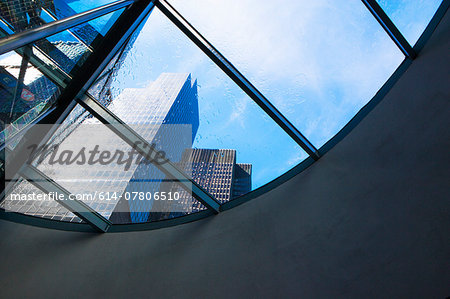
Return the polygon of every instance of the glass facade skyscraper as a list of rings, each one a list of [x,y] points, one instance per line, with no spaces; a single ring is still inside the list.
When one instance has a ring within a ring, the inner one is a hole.
[[[155,144],[156,150],[163,150],[171,161],[178,165],[191,178],[221,203],[226,202],[251,190],[251,180],[252,164],[236,164],[236,150],[226,149],[191,149],[199,126],[198,97],[197,82],[193,80],[190,74],[163,73],[145,88],[126,88],[107,106],[111,111],[150,143]],[[143,159],[140,163],[132,163],[128,169],[124,170],[123,165],[114,162],[100,167],[96,165],[68,165],[63,167],[48,164],[50,153],[37,167],[73,194],[95,194],[99,191],[107,193],[109,199],[113,193],[115,198],[106,200],[95,197],[86,203],[103,216],[110,219],[113,223],[137,223],[173,217],[206,209],[178,184],[167,179],[165,174],[153,164]],[[69,124],[64,133],[56,134],[55,142],[59,145],[59,151],[68,150],[80,151],[82,146],[93,147],[97,144],[125,152],[130,151],[131,146],[120,140],[108,129],[95,120],[87,118],[80,124]],[[18,204],[7,199],[2,204],[7,210],[20,211],[30,215],[73,222],[81,221],[77,216],[60,206],[54,201],[41,203],[22,201]],[[123,194],[160,192],[160,190],[182,194],[177,202],[146,200],[131,200]],[[41,192],[24,180],[16,188],[21,194]],[[96,138],[85,138],[90,135]]]
[[[252,164],[246,164],[236,163],[237,153],[235,149],[205,149],[193,148],[184,150],[181,162],[179,163],[180,167],[192,175],[192,179],[222,204],[249,192],[252,187],[251,174],[252,176]],[[169,186],[164,186],[165,190],[169,190],[173,192],[179,192],[182,194],[180,202],[190,209],[184,212],[197,212],[206,209],[201,203],[193,200],[191,195],[184,191],[176,184],[170,182]],[[170,213],[152,213],[152,220],[157,220],[163,218],[167,218],[179,216],[183,214],[178,211]],[[158,202],[161,206],[163,203]],[[159,207],[158,210],[163,210]]]
[[[180,160],[183,152],[191,146],[199,125],[197,83],[193,81],[190,74],[175,74],[163,73],[158,79],[142,89],[124,89],[120,95],[109,106],[110,110],[136,131],[147,141],[155,144],[157,150],[164,150],[170,160],[176,162]],[[160,182],[166,177],[156,166],[143,160],[138,164],[133,162],[126,171],[123,166],[113,162],[106,165],[68,165],[64,167],[48,164],[49,156],[37,167],[69,191],[75,194],[96,194],[99,190],[119,196],[125,193],[138,192],[155,192],[159,191]],[[101,144],[103,148],[111,148],[125,152],[130,151],[131,147],[116,137],[109,129],[92,119],[86,119],[81,125],[69,130],[68,134],[59,144],[59,151],[67,150],[80,151],[82,147],[92,148],[97,144]],[[121,199],[109,200],[94,199],[86,203],[105,217],[117,222],[146,222],[154,201],[137,201]],[[53,208],[42,216],[54,219],[60,219],[68,221],[81,221],[78,217],[63,209],[55,214]],[[23,184],[18,187],[21,193],[40,192],[34,188],[25,188]],[[5,209],[14,210],[23,209],[19,204],[8,208],[8,199],[4,203]],[[33,215],[34,211],[42,211],[38,207],[27,210],[27,214]],[[73,180],[74,177],[82,177],[82,180]],[[52,204],[57,208],[57,203],[53,202]],[[85,138],[90,135],[95,138]],[[35,206],[37,203],[27,203]],[[27,205],[25,201],[20,205]],[[132,98],[133,104],[129,104]]]
[[[252,164],[242,164],[236,163],[237,154],[235,149],[190,149],[185,151],[185,159],[189,160],[191,164],[193,179],[208,192],[212,195],[219,201],[223,203],[228,201],[235,197],[245,194],[251,190],[251,180]]]
[[[112,101],[110,109],[126,123],[131,125],[145,139],[156,145],[157,149],[164,151],[173,163],[181,160],[183,151],[191,147],[199,126],[198,103],[197,82],[193,81],[190,74],[174,74],[164,73],[144,90],[140,89],[125,89],[117,100]],[[135,170],[126,188],[124,193],[138,192],[142,193],[159,191],[161,182],[165,178],[165,174],[152,164],[141,163]],[[153,201],[135,201],[122,198],[119,202],[111,218],[112,222],[144,222],[148,220],[149,213],[153,205]],[[129,98],[134,98],[133,105],[129,105]]]

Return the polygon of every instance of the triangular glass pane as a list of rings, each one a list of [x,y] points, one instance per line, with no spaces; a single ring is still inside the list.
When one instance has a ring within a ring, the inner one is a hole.
[[[53,35],[38,41],[34,44],[44,56],[45,55],[51,59],[58,67],[68,74],[73,73],[78,67],[82,65],[89,55],[99,47],[104,36],[123,11],[123,9],[121,9],[90,21]],[[93,26],[93,24],[97,24],[100,26]]]
[[[107,107],[128,124],[143,122],[161,122],[165,124],[188,123],[192,126],[193,150],[186,151],[183,155],[194,157],[192,161],[192,176],[199,185],[207,190],[220,201],[224,202],[244,194],[269,182],[299,163],[307,156],[305,152],[202,52],[158,10],[154,10],[134,43],[127,53],[108,88],[112,103]]]
[[[365,7],[361,1],[337,1],[331,0],[309,1],[304,0],[270,1],[245,0],[232,2],[222,1],[196,0],[192,1],[172,0],[171,4],[207,39],[228,59],[318,148],[331,138],[368,102],[397,67],[404,57]]]
[[[425,1],[421,0],[377,0],[378,3],[397,27],[411,45],[413,46],[416,42],[426,27],[441,3],[441,0],[429,0]]]

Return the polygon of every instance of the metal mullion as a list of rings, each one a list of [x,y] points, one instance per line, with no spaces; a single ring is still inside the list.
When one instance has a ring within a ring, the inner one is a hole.
[[[72,16],[53,22],[45,24],[39,27],[24,31],[10,36],[0,41],[0,54],[2,54],[36,41],[57,33],[104,15],[122,8],[126,7],[135,2],[134,0],[121,0],[98,7]]]
[[[110,129],[142,155],[152,160],[157,151],[153,149],[151,145],[143,138],[108,109],[102,105],[91,96],[88,94],[87,96],[78,99],[79,104],[81,105]],[[163,172],[170,177],[174,179],[185,189],[193,194],[193,196],[209,209],[215,213],[219,213],[220,203],[214,199],[211,195],[200,187],[196,182],[191,179],[181,170],[172,163],[168,162],[160,165],[154,164]]]
[[[30,63],[35,67],[43,74],[53,82],[57,85],[63,89],[67,86],[67,82],[68,82],[73,78],[63,70],[61,69],[59,65],[55,62],[44,52],[38,48],[34,48],[42,54],[45,58],[50,60],[54,65],[50,66],[43,61],[36,55],[32,54],[30,58]],[[19,49],[15,50],[20,53]]]
[[[78,34],[71,29],[68,29],[68,30],[73,37],[75,38],[87,48],[89,49],[89,51],[93,52],[94,50],[91,46],[91,45],[86,43]],[[57,21],[58,19],[53,13],[45,8],[41,8],[54,20],[52,21]]]
[[[71,80],[71,77],[68,75],[55,64],[55,68],[53,68],[44,62],[37,56],[34,54],[32,52],[29,58],[29,63],[35,67],[54,83],[62,89],[63,89],[67,86],[67,82]],[[22,131],[25,132],[27,127],[38,123],[48,114],[56,108],[51,106],[50,104],[48,108],[43,109],[44,112],[33,121],[27,125]],[[23,47],[15,50],[19,55],[23,55]],[[16,139],[20,134],[8,139],[10,142]],[[0,146],[0,150],[6,147],[6,141]]]
[[[155,5],[149,0],[143,0],[133,3],[119,18],[105,36],[98,50],[88,57],[76,77],[70,82],[61,95],[55,108],[41,119],[35,124],[61,124],[76,105],[75,97],[83,96],[92,83],[99,75],[133,32],[137,29],[139,25],[151,11]],[[46,130],[38,130],[32,126],[22,138],[19,143],[9,157],[9,177],[13,178],[17,177],[18,172],[28,159],[26,154],[28,146],[32,144],[40,146],[44,145],[49,140],[56,130],[56,125],[52,129]],[[8,184],[0,196],[0,202],[13,184]]]
[[[413,60],[417,55],[415,51],[396,26],[377,2],[376,0],[361,0],[364,4],[376,19],[390,37],[402,52],[405,56]]]
[[[26,73],[26,72],[30,58],[30,52],[32,52],[31,48],[29,47],[25,47],[23,51],[22,59],[18,76],[16,85],[14,91],[9,117],[11,118],[14,112],[14,108],[15,104],[19,99],[21,96],[24,86],[25,88],[24,81]]]
[[[41,54],[54,63],[54,66],[50,67],[45,63],[36,55],[31,51],[30,56],[30,63],[45,75],[52,81],[57,85],[65,89],[67,82],[72,78],[67,74],[45,53],[40,49],[36,47],[33,47],[33,50],[39,51]],[[23,57],[24,55],[24,47],[13,50]],[[0,28],[0,37],[5,37],[9,35],[4,29]]]
[[[152,0],[159,9],[193,42],[220,68],[248,95],[292,138],[315,160],[319,160],[320,156],[318,151],[314,146],[285,116],[253,85],[210,43],[185,19],[165,0]]]
[[[56,202],[64,207],[74,214],[88,223],[100,232],[106,232],[112,224],[111,222],[96,211],[81,201],[70,198],[71,193],[49,177],[36,168],[26,163],[20,171],[20,174],[29,182],[41,190],[46,193],[55,192],[55,194],[62,194],[64,198],[63,200],[57,200]]]

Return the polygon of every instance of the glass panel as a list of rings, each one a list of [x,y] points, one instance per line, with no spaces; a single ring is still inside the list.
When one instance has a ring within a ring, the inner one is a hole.
[[[306,155],[299,146],[217,67],[167,19],[158,10],[154,10],[131,48],[127,49],[119,68],[107,86],[110,103],[108,108],[127,123],[189,123],[192,127],[192,150],[187,150],[184,155],[192,166],[192,175],[199,184],[222,202],[246,193],[267,183],[285,172],[304,159]],[[98,95],[98,85],[89,91]]]
[[[388,0],[377,0],[377,1],[412,46],[414,45],[426,27],[441,3],[441,0],[394,0],[396,1]]]
[[[106,15],[86,23],[77,26],[65,31],[56,34],[36,42],[36,46],[42,54],[50,58],[57,66],[68,74],[82,64],[101,40],[106,32],[121,13],[124,10],[120,10]],[[101,26],[92,27],[92,24],[104,24]]]
[[[51,36],[45,39],[40,40],[35,43],[36,48],[59,68],[68,74],[74,69],[77,64],[80,65],[84,62],[88,55],[92,53],[87,46],[75,39],[67,30]]]
[[[22,31],[40,26],[58,19],[62,19],[103,5],[115,1],[92,1],[88,0],[80,1],[46,0],[48,1],[24,0],[0,0],[0,27],[4,30],[8,31],[8,34],[17,33]],[[107,23],[97,21],[96,25],[100,26]]]
[[[84,43],[87,45],[91,45],[97,37],[105,35],[124,10],[123,8],[118,10],[110,13],[85,23],[81,24],[69,29],[68,32],[79,41]]]
[[[54,0],[54,10],[59,17],[70,15],[83,12],[109,3],[116,2],[113,0],[74,0],[76,1],[70,0],[69,1],[63,0]]]
[[[36,58],[36,48],[24,47],[17,50],[17,53],[13,51],[0,56],[0,138],[1,144],[4,144],[6,138],[12,138],[28,125],[33,122],[55,102],[60,93],[60,89],[47,77],[39,70],[37,62],[42,60]],[[19,55],[20,52],[23,56]]]
[[[61,91],[57,85],[67,83],[67,74],[71,74],[80,67],[91,53],[92,49],[88,47],[87,40],[81,41],[79,37],[66,30],[38,41],[32,46],[26,46],[0,56],[0,140],[3,145],[6,134],[11,141],[12,136],[17,134],[25,127],[34,121],[55,102]],[[92,28],[89,38],[99,41],[103,36]],[[117,12],[98,18],[108,20],[115,19]],[[88,23],[73,28],[87,28]]]
[[[192,1],[174,0],[169,2],[226,57],[318,148],[332,137],[368,102],[401,62],[403,56],[366,8],[361,1],[337,1],[331,0],[309,1],[304,0],[264,1],[251,0],[223,1],[196,0]],[[162,61],[169,59],[168,50],[159,52]]]
[[[111,101],[110,87],[112,82],[121,66],[121,65],[133,43],[129,43],[122,46],[122,47],[114,57],[108,64],[99,77],[94,81],[93,85],[89,88],[89,92],[92,96],[103,104],[103,105],[108,106]],[[134,38],[130,39],[134,41]]]
[[[29,29],[37,27],[47,22],[49,22],[42,15],[42,11],[47,9],[48,10],[54,11],[54,5],[53,1],[18,0],[2,0],[0,3],[0,15],[1,21],[0,27],[12,31],[8,34],[17,33]],[[70,17],[73,13],[65,15]]]
[[[122,68],[123,63],[128,54],[133,47],[135,41],[139,34],[141,33],[142,29],[150,15],[149,14],[124,44],[111,60],[98,78],[97,78],[89,89],[89,93],[96,99],[102,103],[103,105],[108,106],[112,99],[111,94],[111,84],[117,75],[118,70]]]
[[[29,153],[32,157],[33,165],[72,194],[74,198],[84,202],[105,217],[110,219],[114,223],[134,223],[166,219],[185,215],[203,210],[204,206],[199,203],[164,174],[158,167],[137,155],[133,147],[123,141],[109,128],[101,124],[80,106],[76,107],[57,130],[46,147],[33,153],[33,148]],[[150,134],[156,129],[160,131],[158,136],[162,141],[153,141],[157,150],[161,151],[161,147],[170,144],[165,137],[168,136],[179,145],[184,146],[180,140],[184,138],[189,147],[192,141],[191,128],[188,134],[183,133],[179,135],[169,127],[161,128],[153,125],[139,127],[135,130],[145,134]],[[170,148],[163,153],[165,157],[178,164]],[[18,190],[19,195],[30,193]],[[39,128],[46,129],[48,125],[40,125]]]

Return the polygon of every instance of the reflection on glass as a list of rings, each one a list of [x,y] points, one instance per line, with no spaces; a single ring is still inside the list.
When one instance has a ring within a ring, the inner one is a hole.
[[[104,1],[79,0],[79,1],[49,0],[43,1],[27,0],[21,1],[0,1],[0,30],[6,31],[9,34],[17,33],[22,31],[41,26],[41,25],[72,16],[79,13],[95,8],[114,1]],[[109,20],[105,19],[98,19],[91,24],[98,32],[102,32],[100,28],[105,26]]]
[[[407,0],[376,0],[379,4],[405,37],[411,45],[414,45],[424,30],[438,8],[442,1],[440,0]]]
[[[17,53],[13,51],[0,56],[0,138],[1,144],[4,144],[6,138],[11,139],[19,133],[23,129],[38,118],[41,114],[47,110],[59,95],[60,90],[48,77],[44,76],[38,68],[43,65],[38,64],[41,60],[35,56],[36,48],[24,47],[17,50]]]
[[[40,40],[35,43],[35,46],[42,55],[46,57],[56,65],[61,70],[68,74],[77,66],[81,65],[90,54],[92,53],[85,44],[74,38],[67,30],[51,36],[45,39]]]
[[[88,56],[93,53],[92,44],[102,39],[102,34],[89,24],[94,21],[89,22],[37,41],[32,45],[28,45],[0,56],[0,132],[1,144],[5,142],[5,136],[10,139],[28,125],[34,121],[56,101],[61,91],[61,87],[66,85],[70,76],[84,63]],[[103,32],[111,27],[109,21],[115,21],[122,10],[97,18],[108,24],[98,30]],[[5,37],[6,33],[0,30],[0,36]]]
[[[169,113],[184,115],[184,122],[189,121],[193,129],[193,152],[186,152],[185,156],[192,156],[192,175],[197,182],[219,200],[224,202],[263,185],[277,177],[304,159],[306,155],[295,142],[250,99],[192,43],[158,11],[154,10],[128,53],[121,63],[120,67],[109,86],[109,93],[112,100],[109,107],[118,117],[123,117],[117,109],[116,100],[128,94],[128,100],[122,104],[124,109],[132,109],[138,98],[144,98],[148,105],[144,114],[146,118],[152,117],[154,121],[172,122],[173,118]],[[161,102],[165,96],[167,104],[176,96],[175,105],[182,97],[187,83],[198,95],[191,105],[174,107],[162,114],[154,109],[154,101]],[[198,113],[192,113],[192,109],[196,110],[198,104]]]
[[[32,165],[49,177],[79,200],[83,202],[114,223],[136,223],[161,220],[194,213],[206,209],[202,205],[163,172],[160,167],[153,163],[158,160],[143,157],[136,152],[135,147],[128,144],[115,134],[109,127],[102,124],[88,113],[80,106],[76,106],[69,116],[53,135],[46,147],[34,152],[32,147],[29,153],[32,158]],[[152,147],[163,155],[164,159],[168,159],[179,166],[182,154],[192,146],[192,127],[181,124],[164,125],[160,124],[148,124],[144,125],[135,123],[132,128],[148,140],[152,140]],[[30,194],[30,190],[23,188],[19,191],[23,194]],[[37,127],[45,129],[46,124]]]
[[[65,15],[71,13],[71,14],[80,13],[109,3],[116,2],[113,0],[75,0],[77,1],[69,0],[54,0],[55,10],[57,15]]]
[[[35,45],[43,55],[48,57],[62,70],[68,74],[73,73],[78,67],[82,65],[88,56],[94,51],[96,46],[98,46],[104,35],[123,10],[120,10],[95,19],[89,22],[78,25],[72,28],[48,37],[44,39],[37,41]],[[91,24],[104,24],[101,26],[94,26]]]
[[[374,95],[403,59],[402,55],[361,1],[337,1],[331,0],[309,1],[304,0],[268,1],[247,0],[214,2],[206,0],[183,1],[174,0],[170,2],[186,19],[226,57],[317,147],[321,146],[338,132]]]

